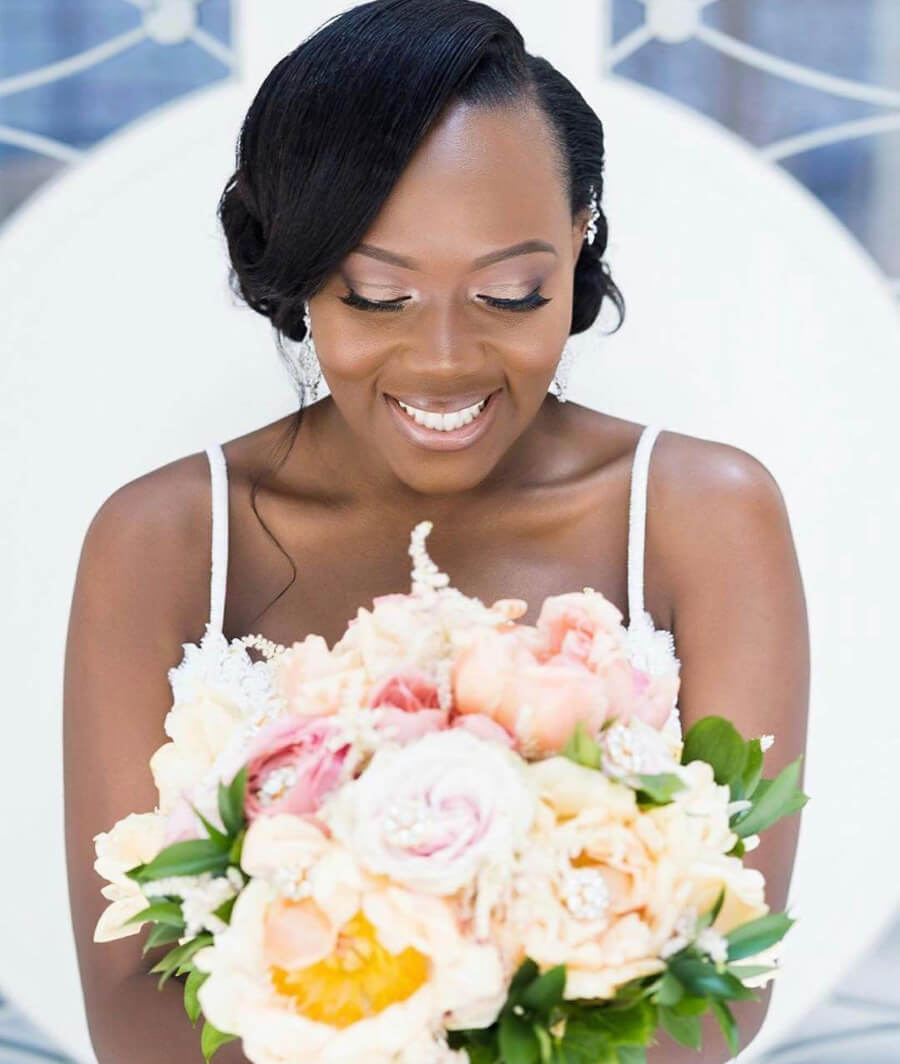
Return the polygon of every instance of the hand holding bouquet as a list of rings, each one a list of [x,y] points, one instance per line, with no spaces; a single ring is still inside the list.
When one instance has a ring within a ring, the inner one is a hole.
[[[154,812],[129,815],[94,840],[109,906],[96,926],[95,941],[119,938],[152,923],[144,948],[171,947],[151,972],[185,978],[184,1005],[193,1024],[202,1016],[201,1048],[207,1062],[220,1045],[237,1037],[253,1064],[584,1064],[638,1064],[661,1026],[682,1044],[700,1047],[700,1015],[712,1008],[734,1053],[739,1036],[728,1002],[742,1000],[776,974],[778,948],[793,919],[768,911],[763,876],[740,860],[770,824],[802,807],[807,798],[796,787],[800,758],[772,780],[761,777],[768,736],[746,740],[723,717],[702,718],[683,738],[669,717],[678,691],[678,659],[655,671],[634,665],[620,611],[593,589],[545,598],[535,626],[516,623],[528,606],[518,598],[485,604],[452,588],[423,549],[431,522],[412,531],[412,591],[376,597],[371,610],[361,608],[333,648],[315,634],[284,648],[259,639],[204,641],[171,675],[175,700],[164,725],[170,739],[150,760],[160,799]],[[247,641],[264,648],[266,660],[249,662]]]

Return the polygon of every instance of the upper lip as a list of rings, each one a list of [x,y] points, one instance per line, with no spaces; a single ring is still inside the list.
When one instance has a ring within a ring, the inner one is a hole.
[[[492,393],[495,389],[491,389],[445,398],[399,395],[392,393],[386,393],[399,401],[427,412],[438,413],[448,413],[461,410],[474,405],[480,402]]]

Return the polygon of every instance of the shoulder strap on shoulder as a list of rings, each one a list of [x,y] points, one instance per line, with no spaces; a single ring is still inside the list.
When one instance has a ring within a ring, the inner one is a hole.
[[[227,471],[224,453],[220,443],[212,443],[205,449],[210,464],[212,513],[211,556],[210,609],[209,628],[219,633],[223,630],[228,557],[229,509]]]
[[[640,436],[633,456],[630,491],[628,549],[628,609],[629,627],[638,623],[644,610],[643,586],[648,474],[650,457],[653,445],[661,428],[654,425],[646,425]]]

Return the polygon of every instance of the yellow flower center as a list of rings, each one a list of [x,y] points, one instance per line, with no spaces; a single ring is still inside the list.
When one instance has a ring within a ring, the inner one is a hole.
[[[411,946],[398,954],[389,953],[377,940],[375,928],[360,910],[341,930],[335,950],[329,957],[301,969],[287,970],[278,966],[271,966],[270,975],[273,985],[279,994],[293,999],[296,1010],[309,1019],[342,1028],[379,1013],[389,1006],[411,997],[428,979],[428,958]]]

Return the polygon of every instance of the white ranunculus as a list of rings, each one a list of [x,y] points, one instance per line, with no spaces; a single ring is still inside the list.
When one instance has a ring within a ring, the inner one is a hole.
[[[111,903],[101,915],[94,932],[94,942],[108,941],[136,934],[144,923],[125,924],[126,920],[135,915],[150,904],[137,883],[125,875],[126,871],[152,860],[163,847],[165,818],[157,812],[141,814],[133,813],[121,819],[108,831],[94,835],[96,858],[93,869],[103,878],[109,881],[100,891]]]
[[[384,875],[408,888],[432,894],[450,894],[473,881],[480,871],[492,865],[508,866],[526,836],[536,811],[536,798],[522,758],[502,745],[479,738],[462,728],[431,733],[402,747],[387,746],[377,751],[362,776],[328,798],[318,812],[367,870]]]

